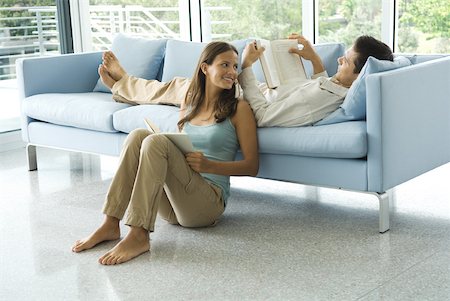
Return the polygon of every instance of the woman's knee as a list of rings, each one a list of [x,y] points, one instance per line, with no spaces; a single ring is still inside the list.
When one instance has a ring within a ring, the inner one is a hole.
[[[127,137],[125,141],[125,145],[130,144],[138,143],[140,145],[145,138],[150,135],[150,132],[148,130],[140,128],[139,128],[130,132]]]
[[[153,134],[146,137],[145,138],[142,143],[142,150],[146,152],[151,151],[163,151],[167,148],[167,144],[168,138],[163,135],[157,134]]]

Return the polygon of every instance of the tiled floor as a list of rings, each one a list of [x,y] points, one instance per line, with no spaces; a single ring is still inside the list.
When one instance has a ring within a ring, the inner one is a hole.
[[[14,80],[0,80],[0,99],[2,102],[2,107],[0,111],[0,133],[20,129],[20,105],[17,86],[17,80],[13,79]]]
[[[232,196],[224,216],[216,227],[203,229],[186,229],[157,220],[156,232],[152,236],[152,251],[120,266],[100,266],[96,259],[115,244],[107,243],[80,254],[71,253],[70,248],[75,240],[84,237],[98,225],[102,218],[100,211],[105,193],[117,164],[116,158],[77,154],[56,150],[38,149],[39,172],[27,172],[24,149],[0,153],[0,300],[450,300],[450,164],[406,183],[395,189],[391,219],[391,230],[383,235],[378,233],[378,205],[375,197],[358,193],[247,178],[232,178]]]

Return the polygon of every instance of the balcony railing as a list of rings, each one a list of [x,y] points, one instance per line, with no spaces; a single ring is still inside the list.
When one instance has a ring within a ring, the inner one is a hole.
[[[18,8],[15,7],[11,8],[0,8],[0,80],[15,78],[15,62],[18,58],[39,56],[59,53],[58,26],[57,16],[55,7],[22,7]]]
[[[15,78],[15,61],[19,58],[59,54],[59,41],[57,11],[55,5],[45,7],[24,7],[0,8],[0,80]],[[154,7],[109,5],[111,6],[90,6],[89,17],[92,50],[103,50],[110,47],[115,33],[126,32],[127,34],[147,37],[151,39],[164,38],[180,38],[181,27],[180,16],[185,13],[178,7]],[[219,21],[211,20],[210,11],[218,11],[230,10],[232,7],[206,7],[203,14],[204,30],[203,36],[207,39],[226,38],[232,35],[224,33],[211,33],[212,25],[226,23],[230,21]]]
[[[180,12],[178,7],[160,7],[154,8],[138,6],[90,6],[90,15],[92,42],[92,46],[94,50],[102,50],[108,48],[111,44],[114,33],[125,32],[131,35],[144,36],[151,39],[164,38],[180,38],[180,25],[179,16]]]

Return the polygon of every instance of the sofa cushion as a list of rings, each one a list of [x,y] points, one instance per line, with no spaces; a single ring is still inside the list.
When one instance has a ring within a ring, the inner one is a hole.
[[[333,125],[312,127],[282,128],[278,127],[270,128],[258,128],[259,150],[260,153],[273,154],[284,154],[317,157],[340,158],[360,158],[366,156],[367,152],[366,123],[362,121],[348,122]],[[161,105],[139,105],[115,112],[113,119],[115,129],[123,132],[128,133],[137,128],[145,128],[144,118],[148,118],[159,127],[162,132],[176,132],[177,128],[176,124],[179,116],[179,108],[171,106]]]
[[[152,40],[150,39],[133,37],[122,34],[118,34],[114,39],[111,49],[114,53],[128,74],[138,77],[148,79],[156,79],[164,56],[167,39],[162,39]],[[110,89],[105,86],[99,78],[93,92],[106,92],[110,93]]]
[[[115,112],[113,116],[113,120],[114,128],[122,132],[128,133],[137,128],[146,128],[144,121],[144,117],[149,119],[163,132],[177,132],[177,124],[179,117],[179,108],[174,106],[162,105],[140,105],[131,107]]]
[[[285,128],[259,128],[258,132],[259,152],[269,154],[282,154],[316,157],[339,158],[364,158],[367,154],[367,147],[366,124],[364,121],[354,121],[330,125],[307,127]]]
[[[165,82],[169,81],[175,77],[183,77],[192,78],[194,72],[201,54],[207,43],[191,42],[176,40],[167,40],[166,52],[163,69],[162,81]],[[239,54],[238,61],[238,72],[240,69],[241,55],[248,40],[237,40],[230,43],[235,46]]]
[[[107,132],[117,132],[113,126],[113,113],[119,110],[129,107],[129,105],[113,101],[110,94],[95,92],[87,93],[54,93],[33,95],[27,98],[23,101],[23,114],[35,119],[60,125],[69,126],[92,130]]]
[[[365,80],[367,76],[371,74],[395,69],[411,65],[411,61],[407,58],[402,56],[397,56],[393,62],[388,60],[379,60],[373,57],[369,57],[357,78],[351,86],[340,108],[316,124],[317,125],[322,125],[341,122],[343,121],[358,120],[364,120],[366,116],[366,87]]]

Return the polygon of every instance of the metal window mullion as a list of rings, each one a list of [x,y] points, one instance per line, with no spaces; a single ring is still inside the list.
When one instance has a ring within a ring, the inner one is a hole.
[[[74,52],[78,53],[85,52],[93,50],[92,43],[92,38],[90,22],[89,6],[89,2],[87,1],[69,0],[70,7],[71,11],[71,19],[73,42]]]
[[[201,16],[202,0],[190,0],[190,10],[191,14],[190,18],[191,22],[191,41],[200,42],[202,42],[202,29]]]
[[[57,11],[58,21],[58,25],[60,41],[60,50],[61,54],[72,53],[74,52],[73,42],[72,35],[71,16],[69,4],[69,0],[56,0]]]
[[[382,0],[382,17],[381,40],[389,46],[390,46],[393,51],[395,51],[397,47],[398,23],[397,4],[397,0]]]
[[[179,17],[180,35],[180,39],[183,40],[190,41],[192,38],[191,14],[191,7],[190,0],[189,1],[183,0],[179,0]]]
[[[314,44],[318,41],[318,10],[319,0],[302,0],[302,35]]]

